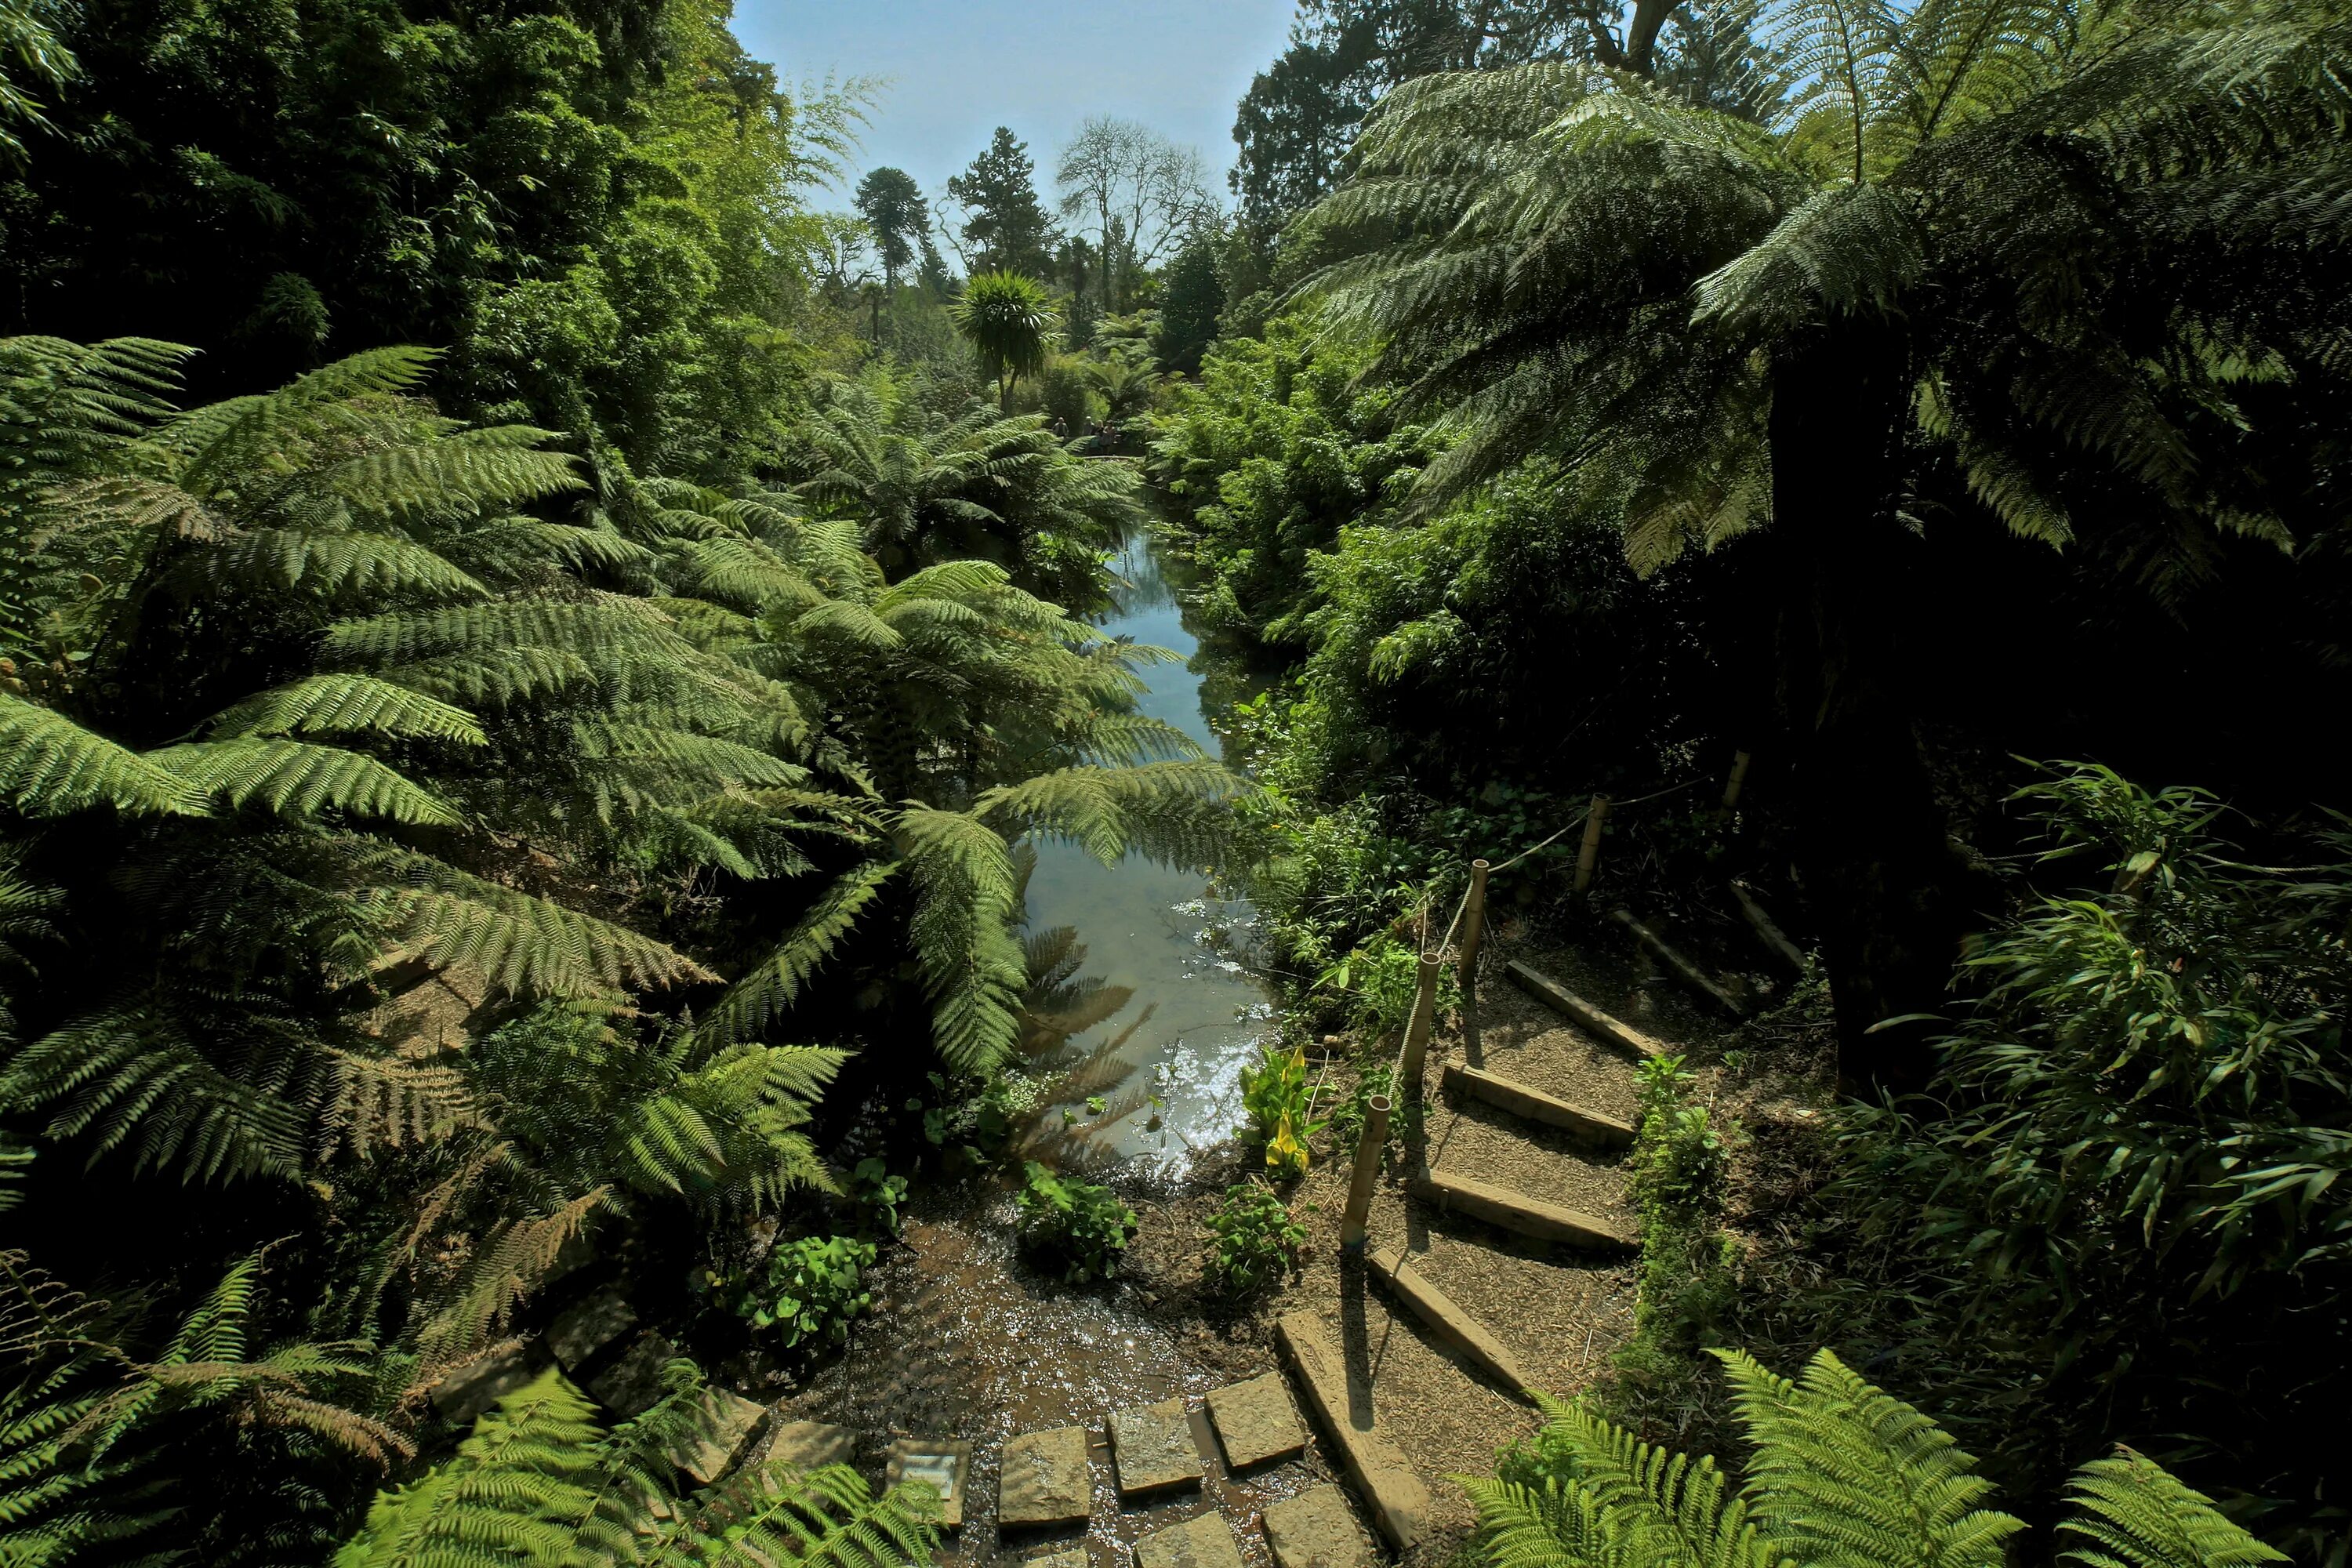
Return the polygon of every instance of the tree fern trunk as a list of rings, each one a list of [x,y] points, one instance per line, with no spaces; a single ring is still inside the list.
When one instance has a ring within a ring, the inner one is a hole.
[[[1782,573],[1778,635],[1779,701],[1788,741],[1799,868],[1822,931],[1840,1040],[1840,1076],[1850,1087],[1900,1091],[1920,1088],[1934,1065],[1919,1026],[1867,1033],[1884,1019],[1936,1009],[1949,976],[1963,917],[1957,896],[1960,868],[1948,847],[1947,826],[1920,752],[1905,626],[1915,600],[1920,542],[1897,517],[1910,376],[1900,336],[1865,320],[1819,329],[1776,366],[1771,423],[1776,546]]]

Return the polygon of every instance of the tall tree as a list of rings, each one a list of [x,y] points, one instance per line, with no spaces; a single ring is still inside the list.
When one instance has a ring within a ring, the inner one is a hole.
[[[895,167],[882,167],[870,171],[860,182],[853,201],[870,230],[885,271],[885,288],[895,295],[900,270],[913,264],[929,242],[930,218],[928,205],[913,177]]]
[[[1342,322],[1383,343],[1378,369],[1408,381],[1420,405],[1451,405],[1463,439],[1423,474],[1421,500],[1434,504],[1537,453],[1568,456],[1586,501],[1622,508],[1627,552],[1643,571],[1752,531],[1775,578],[1781,742],[1795,765],[1805,886],[1821,911],[1849,1077],[1913,1085],[1928,1065],[1919,1038],[1866,1030],[1938,1005],[1968,885],[1925,764],[1912,678],[1923,544],[1948,518],[1976,514],[2024,537],[2085,550],[2163,592],[2185,593],[2234,535],[2280,543],[2333,521],[2298,479],[2327,460],[2317,436],[2263,390],[2282,378],[2341,397],[2352,289],[2336,234],[2351,177],[2338,74],[2352,23],[2270,5],[2247,17],[2033,0],[1927,0],[1903,13],[1787,2],[1768,11],[1766,35],[1803,66],[1804,88],[1768,126],[1686,103],[1627,76],[1547,65],[1425,79],[1392,93],[1356,151],[1359,175],[1319,210],[1318,222],[1363,248],[1323,275]]]
[[[1034,164],[1025,146],[1007,127],[995,129],[990,146],[963,173],[948,180],[948,195],[965,210],[960,237],[965,264],[972,274],[1003,270],[1040,278],[1051,271],[1054,242],[1053,222],[1037,198]]]
[[[1161,321],[1153,350],[1168,369],[1190,374],[1199,372],[1204,353],[1217,333],[1219,317],[1226,300],[1217,262],[1224,237],[1217,229],[1205,227],[1193,234],[1167,268],[1159,300]]]
[[[1089,226],[1098,248],[1106,309],[1118,310],[1128,302],[1129,278],[1165,260],[1215,208],[1207,188],[1205,166],[1197,149],[1179,145],[1147,127],[1105,115],[1088,119],[1062,153],[1056,172],[1063,216],[1071,223]]]

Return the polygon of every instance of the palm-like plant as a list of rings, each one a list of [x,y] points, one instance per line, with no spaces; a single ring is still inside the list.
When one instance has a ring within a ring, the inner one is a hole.
[[[977,353],[982,373],[999,384],[1001,411],[1010,414],[1013,387],[1021,376],[1042,374],[1052,344],[1053,304],[1042,283],[1017,273],[1001,269],[972,277],[953,311],[954,322]]]
[[[1916,531],[1969,509],[2054,546],[2095,526],[2158,586],[2196,574],[2220,531],[2284,542],[2297,494],[2269,461],[2264,383],[2336,384],[2344,371],[2347,97],[2338,68],[2352,35],[2333,7],[2104,5],[2094,0],[1789,0],[1764,7],[1763,30],[1804,86],[1768,124],[1691,106],[1638,79],[1570,64],[1428,79],[1391,94],[1358,145],[1356,176],[1314,216],[1327,241],[1354,250],[1318,277],[1340,324],[1382,342],[1378,369],[1450,414],[1459,441],[1428,470],[1419,498],[1431,506],[1535,453],[1564,458],[1584,501],[1622,509],[1629,555],[1642,568],[1769,528],[1786,723],[1801,777],[1811,892],[1832,923],[1827,949],[1845,1036],[1932,1002],[1945,973],[1951,866],[1908,721],[1898,635]]]

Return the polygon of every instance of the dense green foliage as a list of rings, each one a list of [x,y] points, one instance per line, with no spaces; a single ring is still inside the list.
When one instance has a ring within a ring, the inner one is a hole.
[[[1229,1185],[1222,1202],[1205,1221],[1210,1243],[1203,1256],[1203,1276],[1210,1286],[1228,1300],[1244,1300],[1277,1284],[1297,1268],[1307,1234],[1286,1204],[1269,1188],[1254,1182]]]
[[[846,1338],[850,1323],[873,1302],[871,1292],[863,1288],[864,1270],[875,1265],[876,1252],[872,1244],[846,1237],[808,1237],[775,1243],[747,1279],[721,1281],[719,1286],[731,1309],[757,1331],[772,1331],[783,1349],[793,1349],[808,1343],[837,1343]]]
[[[1025,1245],[1058,1269],[1068,1283],[1082,1283],[1115,1277],[1122,1256],[1139,1226],[1138,1215],[1109,1187],[1054,1172],[1036,1161],[1024,1162],[1023,1184],[1017,1194],[1021,1237]]]
[[[1738,1489],[1714,1461],[1644,1444],[1582,1407],[1545,1401],[1548,1425],[1535,1442],[1507,1452],[1498,1478],[1468,1482],[1484,1529],[1478,1555],[1496,1568],[1661,1568],[1667,1564],[1711,1564],[1718,1568],[1909,1563],[2000,1568],[2025,1522],[1984,1505],[1992,1488],[1948,1434],[1916,1410],[1880,1392],[1825,1352],[1792,1384],[1739,1352],[1722,1352],[1751,1449]],[[2282,1559],[2154,1463],[2126,1450],[2083,1466],[2071,1485],[2072,1513],[2057,1526],[2062,1557],[2100,1568],[2241,1568]]]

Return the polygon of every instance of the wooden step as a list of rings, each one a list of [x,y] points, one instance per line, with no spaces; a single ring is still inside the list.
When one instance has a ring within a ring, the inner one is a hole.
[[[1735,879],[1729,888],[1747,921],[1763,947],[1801,979],[1807,973],[1807,962],[1804,954],[1771,919],[1748,888]]]
[[[1317,1311],[1303,1310],[1286,1314],[1276,1324],[1277,1344],[1302,1394],[1302,1402],[1315,1425],[1339,1456],[1346,1474],[1370,1509],[1378,1530],[1399,1552],[1409,1552],[1429,1531],[1433,1502],[1427,1486],[1404,1455],[1377,1425],[1373,1410],[1374,1392],[1368,1383],[1351,1377],[1339,1346]]]
[[[1446,1212],[1457,1212],[1531,1237],[1593,1250],[1623,1250],[1637,1247],[1636,1240],[1603,1220],[1476,1179],[1431,1170],[1412,1177],[1408,1187],[1412,1195]]]
[[[1391,1247],[1371,1251],[1368,1260],[1374,1274],[1386,1282],[1397,1297],[1446,1342],[1454,1347],[1517,1396],[1525,1399],[1534,1384],[1511,1353],[1469,1314],[1416,1269],[1403,1251]]]
[[[1675,979],[1734,1017],[1744,1017],[1749,1010],[1746,1002],[1646,925],[1628,909],[1620,908],[1612,911],[1611,918],[1629,931],[1640,946],[1652,953]]]
[[[1533,996],[1591,1034],[1643,1057],[1657,1057],[1668,1054],[1665,1047],[1648,1035],[1615,1018],[1550,977],[1515,959],[1506,966],[1508,975]]]
[[[1486,1103],[1534,1121],[1566,1131],[1576,1136],[1608,1148],[1622,1148],[1632,1143],[1635,1129],[1622,1121],[1597,1111],[1591,1111],[1514,1079],[1450,1060],[1444,1069],[1444,1083]]]

